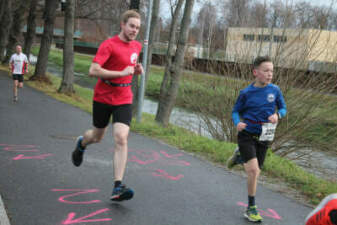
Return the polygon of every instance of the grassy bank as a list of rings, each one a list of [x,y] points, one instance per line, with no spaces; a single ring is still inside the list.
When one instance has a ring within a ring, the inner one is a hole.
[[[209,139],[205,137],[201,137],[182,128],[170,125],[167,129],[160,126],[154,121],[154,116],[144,113],[142,123],[133,122],[130,130],[148,136],[159,139],[173,146],[202,156],[213,162],[223,165],[232,153],[236,145],[232,143],[227,143]],[[287,185],[298,190],[302,195],[306,196],[309,202],[316,205],[324,196],[337,191],[337,183],[328,181],[318,178],[313,175],[308,173],[299,167],[294,163],[269,152],[266,161],[262,174],[268,177],[275,178],[278,180],[286,182]],[[61,79],[54,76],[49,76],[53,84],[49,85],[37,82],[25,81],[28,85],[37,89],[61,101],[75,106],[91,114],[92,90],[75,85],[76,94],[69,96],[57,93],[57,89],[60,85]],[[7,70],[7,68],[1,65],[0,70]]]

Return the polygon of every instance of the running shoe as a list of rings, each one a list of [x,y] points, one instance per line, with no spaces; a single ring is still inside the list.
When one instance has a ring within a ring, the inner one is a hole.
[[[243,161],[240,154],[239,148],[236,148],[233,154],[227,161],[227,165],[228,169],[232,169],[235,165],[240,164],[244,163],[243,162]]]
[[[122,184],[117,187],[114,187],[112,193],[111,198],[109,198],[113,201],[120,201],[129,200],[133,197],[134,193],[135,192],[131,189],[127,187],[123,184]]]
[[[18,96],[14,96],[13,99],[14,102],[17,102],[18,100]]]
[[[262,218],[257,210],[257,206],[252,206],[248,207],[244,215],[249,221],[254,222],[262,222],[263,218]]]
[[[331,194],[323,199],[317,207],[306,217],[305,222],[306,225],[328,225],[337,224],[337,193],[333,193],[335,194]]]
[[[82,139],[83,141],[83,136],[79,136],[76,141],[76,145],[75,149],[72,154],[72,163],[77,167],[79,167],[81,164],[83,160],[83,158],[85,147],[84,149],[81,145]]]

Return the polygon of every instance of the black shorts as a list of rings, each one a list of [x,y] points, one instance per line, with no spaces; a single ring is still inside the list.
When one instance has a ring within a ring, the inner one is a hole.
[[[18,80],[19,82],[23,82],[23,75],[21,74],[12,74],[13,80]]]
[[[257,158],[258,162],[260,168],[262,168],[265,158],[267,150],[269,146],[270,142],[261,141],[257,140],[259,139],[259,135],[250,133],[244,130],[238,133],[238,144],[240,153],[242,158],[245,163],[254,158]]]
[[[108,126],[109,121],[111,117],[112,114],[113,118],[113,123],[119,122],[128,125],[129,127],[132,119],[132,108],[131,104],[119,105],[115,106],[101,103],[99,102],[93,101],[93,125],[97,128],[104,128]]]

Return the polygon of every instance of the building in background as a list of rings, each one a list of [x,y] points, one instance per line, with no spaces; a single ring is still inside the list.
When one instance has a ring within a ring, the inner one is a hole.
[[[313,29],[282,29],[276,28],[272,29],[264,28],[229,28],[227,34],[227,47],[225,51],[225,61],[251,63],[254,58],[259,55],[270,55],[274,60],[276,65],[280,67],[303,69],[307,69],[315,71],[336,72],[337,53],[336,49],[337,45],[337,32]]]

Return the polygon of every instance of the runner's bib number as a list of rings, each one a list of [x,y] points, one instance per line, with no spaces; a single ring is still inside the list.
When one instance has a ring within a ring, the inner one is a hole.
[[[275,134],[277,124],[275,123],[276,124],[270,123],[263,123],[262,126],[262,132],[260,136],[259,141],[273,141]]]

